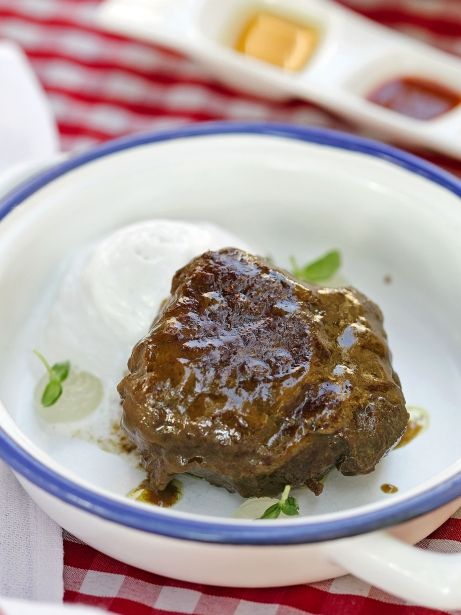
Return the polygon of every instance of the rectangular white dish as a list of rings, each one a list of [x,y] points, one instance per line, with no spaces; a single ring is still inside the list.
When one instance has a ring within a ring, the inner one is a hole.
[[[369,101],[366,96],[375,88],[392,78],[410,76],[433,83],[456,92],[461,82],[461,60],[370,21],[328,0],[282,0],[250,2],[242,0],[124,0],[106,0],[100,11],[100,21],[108,29],[173,48],[192,57],[207,67],[219,80],[239,89],[256,95],[279,99],[296,97],[317,103],[359,125],[373,129],[375,133],[407,145],[423,147],[461,158],[461,105],[431,120],[416,120]],[[320,40],[312,57],[305,67],[297,72],[287,71],[234,51],[233,46],[244,24],[257,10],[266,11],[294,20],[313,24],[318,28]]]

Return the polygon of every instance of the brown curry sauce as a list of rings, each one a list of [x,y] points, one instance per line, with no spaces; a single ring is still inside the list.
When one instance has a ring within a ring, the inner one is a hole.
[[[429,423],[429,415],[424,409],[417,406],[409,406],[407,409],[410,415],[407,427],[401,439],[395,448],[402,448],[411,442],[427,428]]]
[[[183,487],[181,482],[177,480],[172,480],[164,490],[157,492],[151,489],[147,480],[143,480],[140,485],[129,492],[128,497],[142,503],[154,505],[167,508],[167,507],[171,507],[178,502],[182,495]]]

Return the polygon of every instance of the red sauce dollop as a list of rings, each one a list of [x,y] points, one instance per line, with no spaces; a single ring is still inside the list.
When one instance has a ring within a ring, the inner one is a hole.
[[[461,103],[461,94],[453,91],[442,85],[421,78],[408,76],[394,79],[386,82],[379,86],[368,95],[367,100],[406,116],[420,120],[428,120],[438,117],[451,110]]]

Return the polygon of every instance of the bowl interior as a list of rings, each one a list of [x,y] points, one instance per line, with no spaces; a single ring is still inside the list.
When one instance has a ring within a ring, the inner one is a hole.
[[[461,209],[459,199],[447,190],[393,164],[361,154],[308,143],[267,136],[221,135],[151,144],[119,152],[74,169],[32,195],[0,224],[0,322],[0,398],[22,435],[13,436],[49,466],[94,489],[122,497],[142,480],[144,474],[121,458],[80,439],[49,434],[40,427],[31,402],[37,375],[31,368],[31,354],[58,283],[70,258],[85,244],[131,222],[157,217],[211,221],[233,232],[264,255],[269,253],[278,264],[288,267],[291,254],[303,263],[334,247],[340,249],[343,257],[342,276],[382,307],[396,370],[400,375],[408,404],[424,407],[430,415],[430,427],[406,447],[391,452],[370,476],[346,477],[332,471],[319,498],[304,490],[298,492],[302,515],[339,514],[365,506],[387,506],[418,491],[459,470],[461,328],[459,322],[461,254],[459,248]],[[171,510],[222,517],[231,516],[243,499],[201,481],[185,477],[184,498]],[[385,495],[379,487],[384,483],[393,483],[400,489],[397,495]],[[15,430],[0,416],[6,430]]]

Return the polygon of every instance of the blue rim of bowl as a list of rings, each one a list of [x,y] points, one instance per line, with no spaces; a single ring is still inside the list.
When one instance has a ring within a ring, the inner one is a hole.
[[[38,487],[68,504],[109,521],[143,531],[179,539],[213,543],[266,545],[312,543],[352,536],[395,525],[430,512],[461,496],[461,472],[432,488],[417,495],[383,508],[350,515],[345,518],[292,524],[254,523],[239,524],[215,519],[198,520],[166,515],[155,510],[123,503],[86,488],[55,472],[34,457],[0,429],[0,457],[19,474]],[[284,138],[368,155],[388,162],[439,185],[461,198],[461,181],[435,166],[413,155],[381,143],[347,134],[324,129],[308,128],[280,124],[238,123],[223,122],[199,124],[159,133],[138,135],[113,141],[70,159],[32,177],[7,194],[0,202],[0,220],[30,196],[54,180],[77,168],[96,160],[125,150],[150,144],[185,138],[230,135],[253,135]]]

